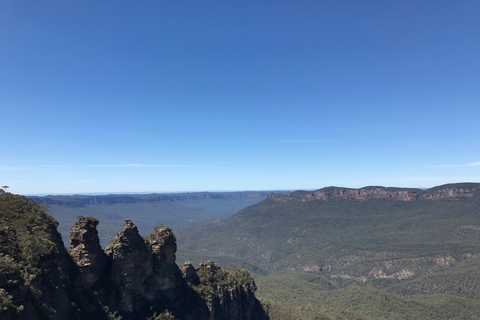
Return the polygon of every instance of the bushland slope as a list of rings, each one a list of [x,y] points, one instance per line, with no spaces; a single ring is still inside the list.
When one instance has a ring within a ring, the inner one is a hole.
[[[358,189],[331,187],[313,191],[299,191],[288,194],[271,194],[264,201],[241,210],[229,219],[218,220],[177,231],[182,259],[200,259],[203,255],[215,260],[217,256],[226,263],[254,265],[251,269],[266,278],[258,278],[260,296],[293,306],[317,303],[326,307],[347,308],[376,319],[384,319],[388,308],[392,318],[402,319],[403,309],[393,301],[404,301],[405,308],[418,307],[417,319],[427,316],[442,319],[442,301],[449,299],[441,294],[448,294],[455,306],[448,307],[457,312],[456,319],[468,319],[477,315],[480,292],[479,273],[480,245],[480,184],[464,183],[444,185],[426,190],[397,188],[369,187]],[[363,296],[375,296],[379,299],[358,300]],[[433,313],[429,315],[426,311],[436,309]],[[360,301],[357,305],[347,301]]]

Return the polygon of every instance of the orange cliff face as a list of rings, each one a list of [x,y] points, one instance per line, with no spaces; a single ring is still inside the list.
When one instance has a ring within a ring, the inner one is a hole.
[[[462,184],[453,184],[436,187],[427,190],[408,188],[392,188],[371,186],[358,189],[337,187],[328,187],[311,192],[302,191],[298,191],[288,194],[278,194],[272,193],[266,198],[278,202],[283,202],[292,201],[296,202],[317,201],[323,201],[336,199],[353,200],[388,199],[402,201],[411,201],[419,199],[430,199],[434,200],[439,199],[449,198],[453,199],[468,198],[473,196],[477,190],[480,190],[480,184],[474,183],[466,183]]]

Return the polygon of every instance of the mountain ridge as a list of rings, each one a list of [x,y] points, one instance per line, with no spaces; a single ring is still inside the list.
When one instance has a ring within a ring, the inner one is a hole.
[[[266,198],[276,202],[299,201],[323,201],[335,199],[346,200],[392,199],[390,200],[412,201],[420,199],[442,199],[447,198],[456,199],[472,197],[480,188],[480,183],[456,183],[454,184],[446,184],[434,187],[426,190],[414,188],[403,188],[376,186],[367,186],[358,189],[332,186],[312,191],[297,191],[287,194],[271,193]]]
[[[39,203],[44,203],[50,205],[60,205],[78,207],[83,207],[87,205],[100,204],[117,204],[126,203],[149,202],[172,201],[198,200],[205,199],[220,199],[243,198],[248,198],[268,195],[271,191],[242,191],[238,192],[202,192],[180,193],[174,193],[170,194],[164,193],[136,194],[118,194],[96,195],[57,195],[35,196],[28,197]]]

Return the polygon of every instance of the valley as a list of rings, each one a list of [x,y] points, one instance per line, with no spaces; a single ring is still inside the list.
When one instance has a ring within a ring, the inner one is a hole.
[[[475,183],[446,184],[429,189],[370,187],[357,189],[329,187],[314,191],[213,193],[86,196],[60,196],[32,197],[35,201],[49,205],[52,216],[57,220],[65,243],[69,243],[70,227],[88,216],[98,217],[98,243],[109,252],[131,227],[145,235],[156,225],[162,223],[173,226],[169,235],[178,245],[174,260],[187,278],[185,270],[194,268],[206,283],[218,272],[220,284],[226,282],[227,288],[237,285],[237,279],[244,279],[247,292],[255,291],[264,311],[262,316],[273,320],[314,319],[470,319],[480,318],[480,184]],[[215,291],[191,279],[190,286],[209,299]],[[156,230],[171,230],[159,225],[145,241],[153,241]],[[80,254],[77,258],[81,266],[82,257],[95,256],[88,252]],[[136,249],[128,249],[124,255],[137,255]],[[242,269],[248,270],[256,280],[243,273]],[[115,280],[136,283],[133,273],[130,280]],[[171,309],[181,316],[180,309]],[[113,305],[113,309],[122,310],[118,305]],[[75,242],[75,248],[84,248]],[[223,298],[223,293],[214,293]],[[172,264],[169,268],[177,270]]]
[[[108,240],[114,236],[116,232],[122,228],[125,219],[130,219],[134,221],[142,235],[149,234],[154,226],[162,223],[173,228],[192,225],[198,222],[228,217],[243,208],[261,201],[270,193],[269,191],[255,192],[247,191],[243,192],[211,192],[152,194],[122,194],[100,195],[77,195],[69,196],[65,195],[35,196],[29,197],[37,202],[49,205],[49,212],[59,223],[59,231],[63,236],[64,242],[68,244],[68,236],[71,227],[75,224],[77,216],[93,216],[98,218],[101,222],[98,227],[101,245],[106,246]]]
[[[256,276],[259,296],[295,308],[317,306],[347,309],[375,319],[450,319],[447,310],[455,310],[453,319],[470,319],[479,315],[478,300],[480,293],[480,184],[450,184],[425,190],[375,187],[353,189],[330,187],[311,192],[299,191],[288,194],[271,194],[264,201],[243,209],[228,219],[212,221],[189,227],[181,228],[176,231],[179,241],[179,259],[196,261],[207,258],[221,261],[227,266],[248,267]],[[455,306],[445,304],[444,299]]]

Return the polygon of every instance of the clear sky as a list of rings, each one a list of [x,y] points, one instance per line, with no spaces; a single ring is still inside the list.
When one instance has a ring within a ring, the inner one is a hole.
[[[166,0],[124,1],[41,1],[1,0],[0,5],[0,185],[9,185],[11,193],[30,194],[120,192],[316,189],[328,186],[360,187],[370,185],[409,187],[428,187],[451,182],[480,182],[480,1],[318,1],[181,1]]]

